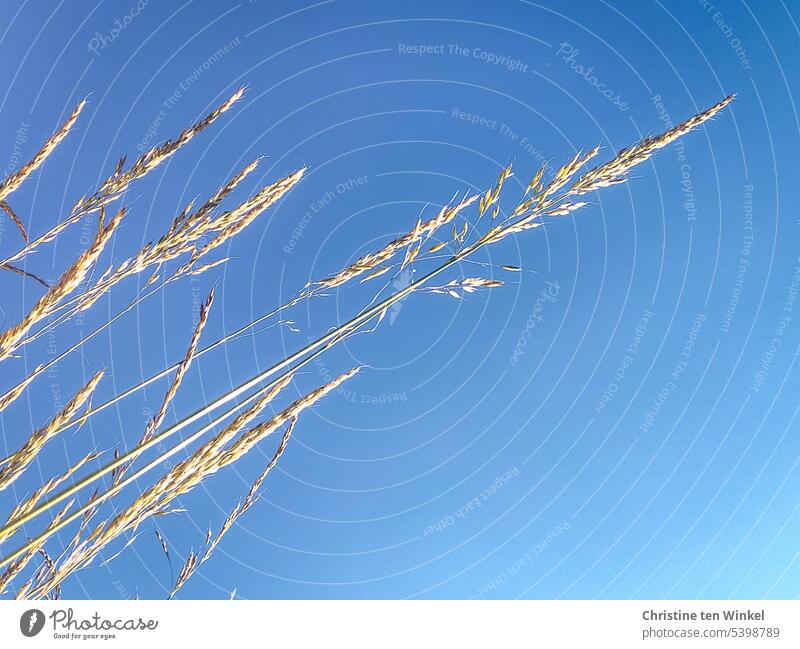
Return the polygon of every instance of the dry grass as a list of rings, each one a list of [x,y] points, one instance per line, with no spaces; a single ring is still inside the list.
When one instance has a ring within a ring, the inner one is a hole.
[[[157,379],[173,375],[160,406],[137,443],[88,475],[79,476],[98,455],[91,452],[60,474],[49,479],[13,508],[0,530],[0,544],[13,537],[24,525],[50,511],[56,512],[37,535],[0,559],[0,593],[19,580],[16,597],[59,597],[62,583],[124,537],[123,551],[133,541],[144,520],[178,511],[177,500],[225,467],[243,457],[282,427],[286,429],[271,459],[243,499],[230,513],[214,536],[209,528],[202,553],[189,553],[168,596],[173,597],[219,544],[223,536],[256,501],[260,487],[287,447],[298,416],[359,371],[356,367],[282,408],[273,405],[300,367],[371,323],[379,323],[391,305],[418,290],[460,298],[475,291],[500,287],[502,282],[491,277],[458,277],[436,286],[432,280],[484,247],[541,226],[545,218],[569,215],[587,204],[575,198],[625,181],[631,169],[648,159],[653,153],[708,120],[732,100],[728,98],[661,135],[646,138],[589,171],[583,171],[600,149],[579,152],[551,174],[544,165],[533,175],[522,198],[501,218],[501,201],[505,185],[512,176],[512,166],[505,167],[488,191],[453,200],[427,221],[419,219],[407,233],[326,278],[311,282],[284,304],[203,348],[199,348],[200,337],[209,317],[213,292],[205,303],[182,360],[94,408],[80,413],[101,379],[100,370],[49,423],[34,432],[17,452],[0,462],[0,490],[10,485],[34,462],[43,446],[58,433],[77,425]],[[126,169],[124,159],[92,195],[79,199],[64,219],[32,241],[5,199],[50,155],[71,129],[84,105],[83,101],[30,162],[0,184],[0,206],[18,225],[27,245],[0,262],[8,271],[19,272],[14,264],[88,214],[99,212],[97,233],[93,241],[18,323],[0,334],[0,360],[8,361],[19,349],[88,308],[126,279],[146,272],[148,289],[88,336],[7,389],[0,399],[0,410],[11,405],[46,368],[75,349],[163,287],[186,276],[207,271],[226,260],[209,259],[211,253],[243,230],[301,180],[305,167],[261,188],[250,198],[225,211],[219,211],[224,201],[260,164],[254,160],[197,206],[192,202],[173,218],[163,235],[120,263],[108,264],[97,280],[85,284],[90,272],[97,267],[127,209],[123,205],[106,224],[105,206],[118,199],[133,182],[144,176],[214,122],[243,96],[241,90],[173,140],[148,150]],[[432,261],[447,247],[446,259],[404,288],[374,301],[347,321],[167,427],[162,428],[167,413],[193,361],[299,302],[359,279],[363,283],[409,266]],[[124,503],[122,492],[167,460],[210,434],[210,438]],[[71,540],[55,553],[44,548],[55,533],[72,525]],[[79,494],[107,474],[112,476],[111,486],[78,502]],[[163,442],[207,418],[212,418],[168,449]],[[261,423],[253,423],[269,405],[277,412]],[[103,503],[114,502],[115,512],[102,518]],[[477,217],[470,221],[464,215],[477,203]],[[136,463],[155,448],[156,454],[137,468]],[[520,272],[516,266],[502,265],[504,272]],[[169,558],[167,543],[159,533],[159,542]],[[430,245],[433,236],[443,240]],[[38,555],[39,564],[28,567]]]
[[[169,595],[169,599],[173,598],[195,572],[197,568],[208,560],[225,535],[239,518],[257,502],[260,488],[267,476],[275,466],[287,447],[289,439],[293,431],[297,419],[291,419],[272,458],[253,483],[242,501],[233,508],[222,524],[215,536],[209,527],[206,535],[204,551],[201,556],[190,550]],[[164,551],[168,554],[165,546]]]
[[[142,446],[152,439],[156,431],[163,422],[170,404],[176,395],[181,384],[195,356],[200,337],[208,319],[214,298],[213,288],[206,300],[201,306],[197,323],[184,357],[178,365],[174,376],[164,397],[157,413],[150,419],[140,440],[138,446]],[[114,485],[118,484],[127,469],[136,459],[135,454],[127,463],[118,467],[112,472]],[[120,454],[118,448],[114,454],[118,458]]]
[[[33,461],[44,446],[49,441],[56,435],[63,423],[70,420],[90,397],[105,372],[101,369],[92,378],[66,405],[47,425],[34,431],[22,447],[12,455],[7,463],[0,471],[0,492],[10,486],[25,470]]]
[[[61,142],[65,139],[77,120],[81,112],[87,104],[85,99],[78,103],[66,122],[47,140],[31,160],[9,176],[0,183],[0,201],[6,202],[7,197],[18,189],[32,172],[40,167]],[[11,215],[21,228],[24,238],[28,239],[27,234],[18,217]]]
[[[179,134],[175,140],[169,140],[158,146],[148,149],[129,167],[125,169],[126,157],[120,159],[112,175],[108,177],[92,195],[81,197],[73,206],[68,216],[42,235],[2,261],[0,264],[12,263],[21,259],[40,246],[53,240],[63,231],[86,215],[97,211],[120,197],[133,182],[145,176],[218,119],[224,113],[232,107],[244,94],[244,89],[240,88],[231,97],[201,120]],[[15,190],[30,172],[40,165],[56,146],[66,135],[80,112],[77,108],[75,113],[60,131],[48,142],[31,162],[11,176],[19,176],[20,172],[27,168],[28,172],[12,184]],[[40,157],[43,150],[47,151],[46,156]],[[58,140],[52,145],[54,139]]]
[[[126,213],[126,208],[122,207],[107,225],[104,221],[104,212],[102,211],[98,222],[97,233],[92,243],[62,275],[57,283],[45,293],[45,294],[19,323],[0,334],[0,360],[6,358],[18,349],[25,335],[34,325],[50,316],[63,300],[78,288],[94,265],[109,242],[117,227]]]

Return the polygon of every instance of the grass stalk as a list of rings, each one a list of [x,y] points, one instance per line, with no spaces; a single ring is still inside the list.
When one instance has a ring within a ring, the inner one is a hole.
[[[380,322],[390,306],[425,286],[434,278],[483,248],[505,238],[542,225],[542,218],[568,215],[584,206],[586,202],[569,200],[601,188],[625,182],[628,172],[660,149],[710,118],[731,101],[731,96],[660,135],[646,138],[620,152],[611,160],[592,169],[573,181],[574,177],[598,151],[579,153],[557,171],[553,179],[545,184],[541,168],[531,181],[523,199],[511,213],[471,243],[467,241],[467,227],[459,234],[454,227],[453,240],[459,244],[455,253],[418,279],[380,301],[374,301],[347,321],[230,390],[86,476],[0,526],[0,539],[8,537],[25,524],[64,501],[72,502],[79,491],[137,458],[142,454],[234,400],[243,399],[182,440],[70,514],[63,509],[41,534],[1,560],[1,568],[41,547],[50,535],[86,514],[136,480],[207,433],[222,421],[289,377],[301,367],[374,320]],[[363,281],[384,274],[383,263],[400,251],[406,250],[401,268],[416,261],[424,242],[443,225],[452,221],[456,214],[475,200],[476,195],[451,208],[444,208],[437,217],[426,223],[419,221],[412,231],[378,252],[364,257],[334,276],[318,283],[320,287],[337,287],[356,277],[369,273]],[[480,196],[480,217],[492,210],[492,223],[499,213],[498,200],[502,186],[511,173],[510,166],[503,171],[494,188]],[[152,377],[64,426],[74,425],[136,390],[180,367],[179,363]],[[222,344],[286,307],[284,305],[196,352],[197,356]],[[497,286],[499,281],[470,278],[438,288],[454,294],[450,286],[472,290],[484,286]],[[241,446],[243,455],[260,437],[256,435]],[[18,336],[5,346],[6,354],[22,338]],[[241,229],[243,221],[230,224],[232,233]],[[308,294],[304,290],[296,300]],[[272,378],[268,385],[259,385]],[[239,456],[234,453],[230,461]]]

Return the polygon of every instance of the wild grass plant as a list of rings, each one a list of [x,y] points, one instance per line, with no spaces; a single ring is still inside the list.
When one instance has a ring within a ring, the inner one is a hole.
[[[84,422],[162,378],[170,382],[158,408],[141,433],[119,430],[117,438],[138,441],[109,455],[91,451],[66,468],[42,467],[51,476],[12,507],[0,529],[0,593],[16,598],[59,598],[64,582],[102,557],[111,561],[134,541],[143,523],[155,516],[181,515],[176,500],[275,435],[280,438],[268,464],[216,532],[209,527],[201,551],[188,553],[168,595],[172,598],[212,553],[239,518],[256,502],[261,486],[282,455],[301,414],[362,369],[345,367],[339,376],[287,404],[284,393],[299,369],[356,333],[375,330],[391,306],[414,292],[427,291],[458,299],[469,293],[497,288],[504,283],[493,277],[455,275],[457,265],[482,249],[585,208],[592,192],[625,182],[633,168],[718,113],[733,99],[732,95],[662,134],[647,137],[591,168],[600,147],[577,152],[561,167],[535,169],[521,198],[505,206],[504,187],[513,174],[510,164],[487,190],[456,197],[429,218],[417,220],[407,233],[326,277],[299,287],[291,299],[211,343],[201,345],[203,330],[215,311],[213,290],[205,300],[183,357],[167,368],[94,406],[91,397],[105,376],[102,367],[71,398],[61,411],[32,432],[5,441],[17,450],[0,461],[0,491],[6,490],[38,461],[41,450],[58,436],[75,433]],[[84,100],[30,160],[0,183],[0,208],[19,231],[21,246],[3,253],[0,268],[36,285],[41,294],[31,309],[0,334],[0,361],[4,366],[0,411],[14,407],[36,379],[166,286],[206,272],[228,261],[213,253],[247,228],[303,178],[304,167],[259,189],[248,200],[223,208],[236,188],[260,165],[256,158],[202,201],[192,201],[166,224],[162,235],[122,261],[108,262],[110,242],[130,211],[123,201],[127,190],[222,117],[244,96],[241,88],[202,120],[128,164],[124,157],[93,194],[77,199],[67,214],[44,232],[31,239],[17,210],[11,207],[15,192],[56,152],[86,107]],[[164,426],[166,416],[193,362],[266,322],[280,323],[284,313],[301,302],[322,297],[354,283],[375,282],[374,299],[351,318],[241,383]],[[144,287],[130,302],[65,350],[24,374],[17,363],[29,344],[80,316],[121,283],[140,275]],[[87,217],[96,220],[93,240],[51,285],[27,269],[29,256]],[[409,268],[419,271],[411,283],[391,293],[391,278]],[[505,264],[496,270],[514,274],[521,269]],[[165,470],[157,471],[171,458],[182,458]],[[164,553],[169,557],[168,542],[158,533]],[[263,417],[268,405],[276,415]]]

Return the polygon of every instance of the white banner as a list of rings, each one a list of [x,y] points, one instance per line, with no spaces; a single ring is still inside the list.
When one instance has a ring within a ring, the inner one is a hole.
[[[102,646],[144,649],[189,647],[235,649],[254,646],[301,647],[347,646],[353,647],[418,649],[422,647],[585,647],[793,647],[800,646],[800,604],[793,601],[706,601],[207,601],[88,601],[5,602],[0,605],[0,647],[69,647]]]

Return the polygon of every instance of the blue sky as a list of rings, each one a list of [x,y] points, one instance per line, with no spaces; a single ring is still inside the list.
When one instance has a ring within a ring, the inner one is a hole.
[[[42,379],[0,419],[5,447],[11,451],[99,366],[109,370],[96,399],[106,398],[180,358],[191,334],[193,310],[215,282],[218,297],[204,338],[209,342],[280,303],[305,284],[380,246],[460,192],[488,187],[505,164],[515,163],[508,202],[544,160],[563,161],[580,149],[602,143],[604,157],[735,92],[738,99],[711,123],[667,148],[635,172],[629,183],[592,196],[590,207],[487,251],[477,262],[522,266],[520,275],[468,264],[449,277],[490,273],[508,285],[461,300],[425,293],[404,300],[373,334],[358,336],[307,368],[291,389],[295,395],[356,364],[370,367],[305,416],[262,497],[182,592],[185,598],[223,598],[235,588],[242,598],[792,598],[798,596],[798,381],[800,260],[797,181],[797,2],[378,2],[130,2],[115,3],[11,2],[1,41],[0,160],[4,175],[30,156],[84,95],[91,101],[73,134],[11,201],[33,234],[41,233],[110,171],[118,158],[171,137],[245,83],[249,90],[239,106],[126,195],[132,211],[110,254],[119,259],[158,235],[189,199],[208,194],[253,157],[267,156],[241,196],[305,164],[310,168],[302,183],[225,251],[227,266],[164,291]],[[197,362],[167,422],[248,378],[357,311],[375,290],[362,285],[304,304],[291,313],[299,332],[277,327],[231,344]],[[159,383],[52,443],[26,479],[0,498],[4,508],[86,449],[134,443],[166,388]],[[188,513],[157,521],[176,563],[222,521],[270,456],[274,440],[183,499]],[[89,568],[65,587],[65,597],[164,597],[171,575],[151,523],[132,547],[108,565]],[[4,386],[124,305],[138,287],[134,279],[87,315],[3,365]],[[91,223],[86,221],[28,261],[28,269],[52,280],[77,253]],[[0,302],[6,327],[41,294],[38,286],[8,274]],[[19,234],[3,220],[1,250],[17,250]]]

